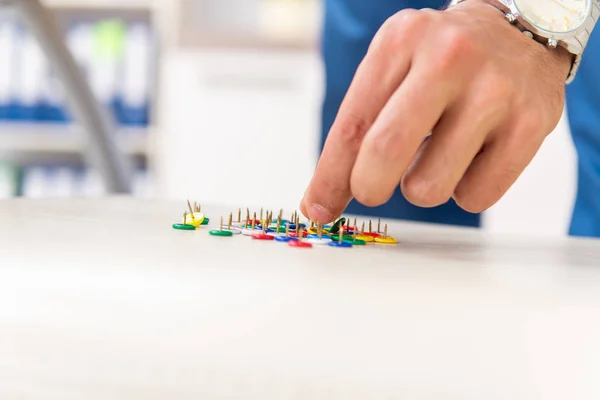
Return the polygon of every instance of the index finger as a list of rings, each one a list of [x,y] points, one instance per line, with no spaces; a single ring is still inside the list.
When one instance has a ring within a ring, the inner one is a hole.
[[[380,43],[372,46],[358,68],[326,140],[321,156],[312,179],[301,202],[301,210],[306,217],[317,223],[328,223],[343,213],[352,198],[350,179],[354,164],[364,137],[382,109],[408,73],[412,51],[406,47],[402,49],[390,47],[390,42],[382,39]],[[396,47],[399,41],[395,40],[392,45]]]

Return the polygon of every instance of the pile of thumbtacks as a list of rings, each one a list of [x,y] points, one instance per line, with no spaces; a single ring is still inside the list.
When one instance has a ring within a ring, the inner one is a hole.
[[[219,228],[208,231],[210,235],[222,237],[232,237],[236,235],[250,236],[253,240],[264,240],[281,242],[297,248],[311,248],[315,245],[323,245],[347,248],[366,245],[370,243],[381,244],[398,244],[397,240],[387,234],[387,223],[381,231],[381,220],[377,221],[377,230],[373,232],[371,219],[368,223],[368,230],[365,230],[365,222],[362,222],[361,229],[358,229],[356,217],[352,226],[349,219],[342,217],[330,225],[315,224],[315,222],[303,223],[298,213],[294,212],[289,220],[283,219],[283,210],[279,211],[277,218],[273,218],[273,212],[260,210],[259,216],[255,211],[250,217],[250,210],[246,208],[246,217],[242,220],[242,211],[238,208],[236,220],[230,212],[226,226],[221,216]],[[193,206],[188,200],[188,211],[184,211],[182,222],[173,224],[173,229],[193,231],[210,223],[210,219],[203,214],[200,205],[195,202]]]

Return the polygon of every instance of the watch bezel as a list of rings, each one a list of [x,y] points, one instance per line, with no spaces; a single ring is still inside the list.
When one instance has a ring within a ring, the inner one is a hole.
[[[511,12],[516,17],[518,21],[525,29],[530,31],[535,35],[541,36],[548,39],[553,39],[559,41],[573,38],[585,30],[591,30],[595,24],[594,12],[598,12],[598,6],[595,2],[595,0],[589,0],[589,10],[585,19],[579,27],[564,33],[559,33],[546,30],[530,23],[527,18],[519,10],[514,0],[505,0],[507,8],[506,12]]]

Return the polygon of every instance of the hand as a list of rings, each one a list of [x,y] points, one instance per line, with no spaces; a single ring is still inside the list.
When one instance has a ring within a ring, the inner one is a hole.
[[[565,82],[572,58],[563,48],[549,49],[526,36],[507,22],[499,10],[479,0],[468,0],[448,10],[404,10],[389,19],[377,33],[351,84],[330,132],[314,175],[301,204],[303,214],[316,222],[328,223],[340,215],[353,197],[366,206],[377,206],[386,203],[399,185],[408,201],[420,207],[437,207],[454,198],[458,205],[468,212],[481,212],[496,203],[515,181],[537,152],[545,137],[556,127],[563,111]]]

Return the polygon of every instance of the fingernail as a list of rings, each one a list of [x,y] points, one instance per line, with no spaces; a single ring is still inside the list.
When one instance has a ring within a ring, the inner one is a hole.
[[[315,222],[320,223],[327,223],[331,222],[332,216],[331,212],[326,208],[321,205],[317,204],[312,204],[309,208],[310,219]]]

